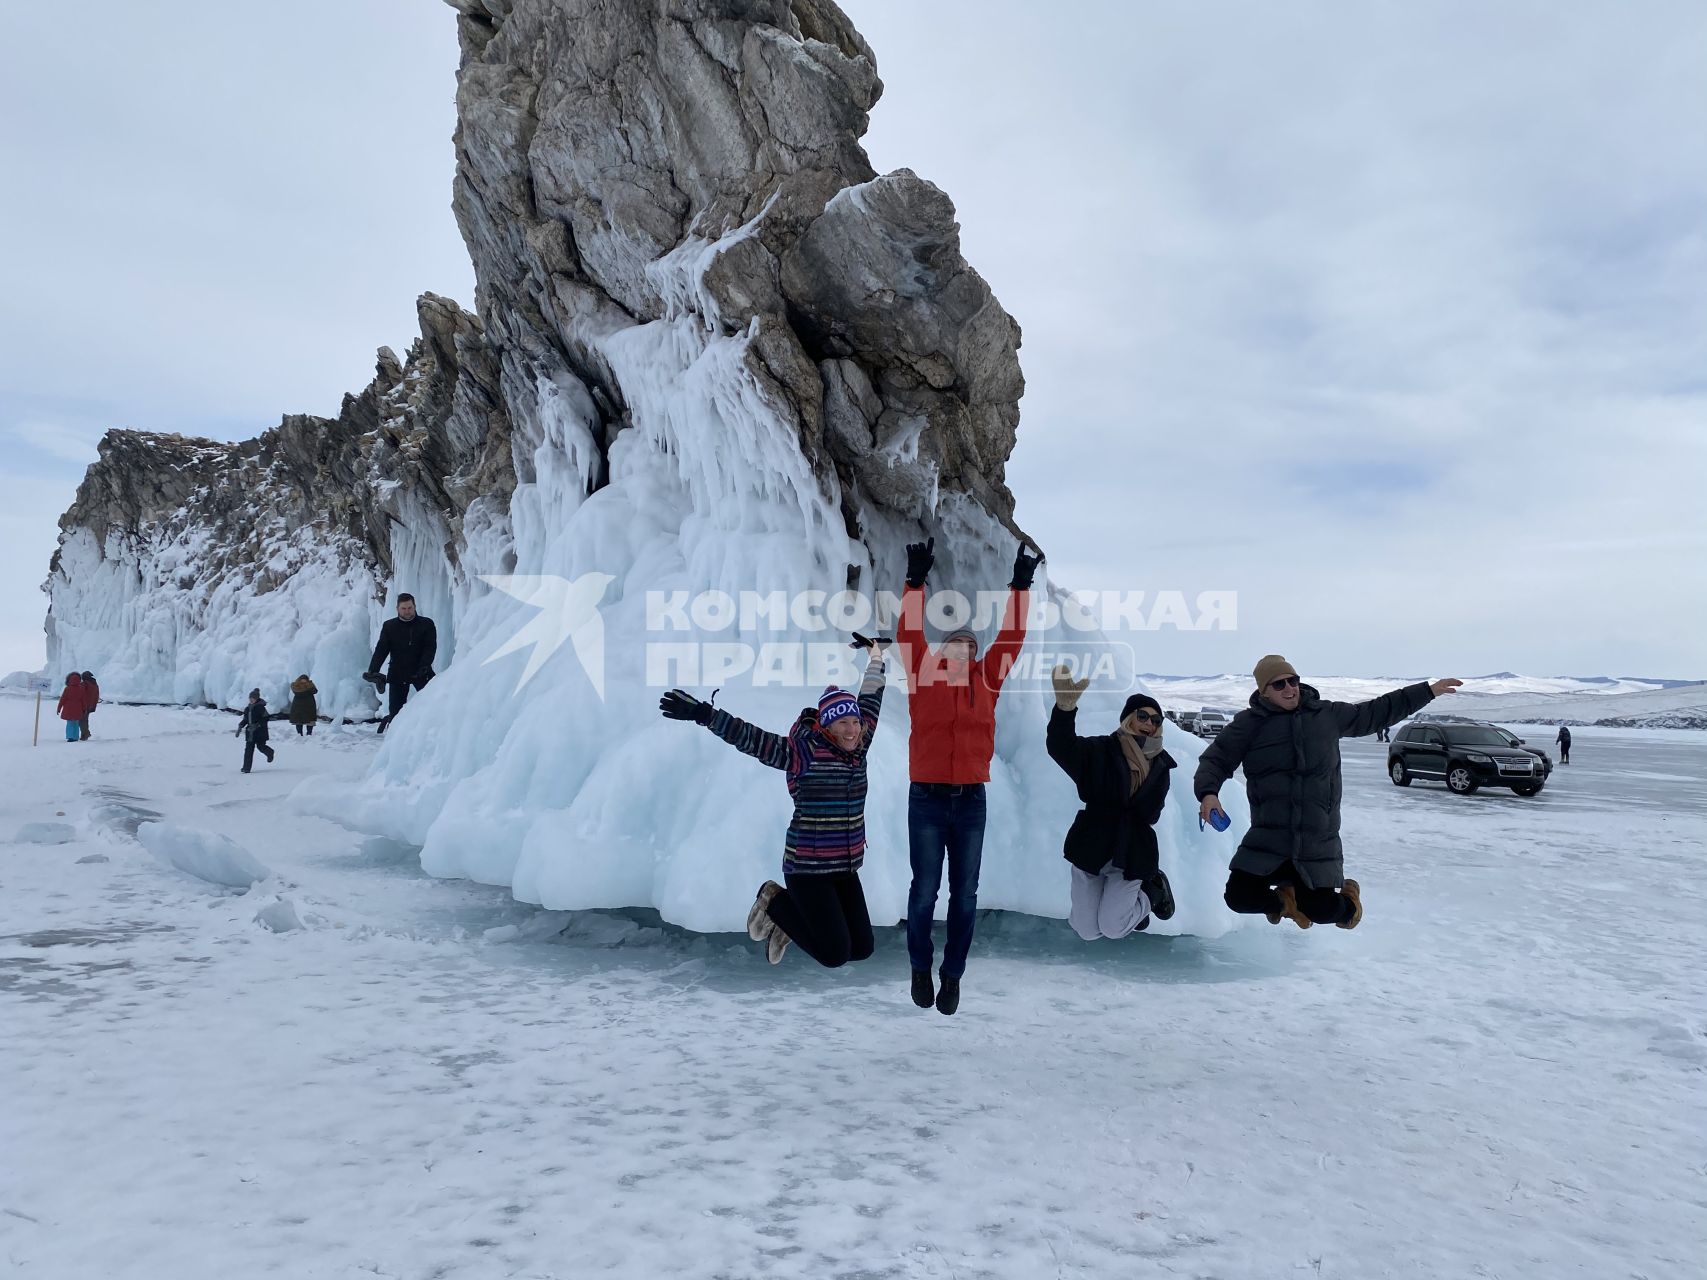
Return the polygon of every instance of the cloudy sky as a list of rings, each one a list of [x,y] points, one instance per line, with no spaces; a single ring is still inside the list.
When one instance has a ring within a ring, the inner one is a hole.
[[[1030,0],[843,0],[876,51],[886,90],[867,142],[878,169],[913,168],[956,199],[967,254],[1022,324],[1028,392],[1009,480],[1057,581],[1091,588],[1239,592],[1237,633],[1155,632],[1141,666],[1172,674],[1238,670],[1277,648],[1308,673],[1469,675],[1492,671],[1707,677],[1707,171],[1699,136],[1707,110],[1707,8],[1691,0],[1394,4],[1088,0],[1065,11]],[[452,10],[425,0],[303,0],[271,7],[181,2],[166,22],[155,6],[96,0],[77,11],[14,5],[0,52],[0,464],[0,671],[41,665],[42,580],[62,512],[110,425],[242,439],[299,410],[327,414],[370,376],[374,349],[414,336],[413,298],[427,288],[472,303],[472,275],[449,209],[456,51]]]

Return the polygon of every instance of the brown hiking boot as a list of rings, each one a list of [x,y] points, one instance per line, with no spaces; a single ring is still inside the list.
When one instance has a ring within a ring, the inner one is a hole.
[[[1278,914],[1270,913],[1267,917],[1271,923],[1276,924],[1283,918],[1292,920],[1300,929],[1309,929],[1313,922],[1299,908],[1297,904],[1295,886],[1288,884],[1277,885],[1276,891],[1280,901],[1280,910]]]
[[[783,931],[772,922],[770,928],[767,945],[767,958],[770,964],[774,965],[779,963],[792,940]]]
[[[764,941],[772,928],[767,912],[771,901],[782,887],[774,881],[766,881],[760,888],[747,918],[747,930],[750,938],[755,941]]]
[[[1339,923],[1337,927],[1344,929],[1354,929],[1360,923],[1363,913],[1360,887],[1357,881],[1352,879],[1346,879],[1343,888],[1343,896],[1352,902],[1354,911],[1350,919]]]

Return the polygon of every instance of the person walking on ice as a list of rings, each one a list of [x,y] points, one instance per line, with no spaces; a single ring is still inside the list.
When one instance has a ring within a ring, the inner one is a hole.
[[[1082,805],[1065,838],[1064,856],[1071,865],[1071,926],[1083,940],[1119,939],[1148,926],[1151,914],[1165,921],[1175,913],[1168,880],[1159,867],[1159,849],[1154,827],[1162,813],[1175,760],[1162,748],[1164,716],[1159,704],[1147,694],[1135,693],[1126,700],[1115,734],[1081,738],[1076,731],[1076,705],[1091,682],[1088,676],[1075,681],[1068,666],[1060,665],[1052,673],[1056,701],[1045,733],[1048,753],[1075,784]]]
[[[265,756],[269,764],[275,760],[275,752],[268,744],[269,711],[259,689],[250,690],[247,706],[241,716],[237,733],[246,739],[241,772],[247,774],[251,772],[254,753],[257,749]]]
[[[870,918],[859,876],[865,849],[864,807],[867,790],[867,754],[878,723],[884,688],[886,641],[856,635],[853,647],[865,649],[870,656],[858,696],[840,688],[826,688],[816,707],[805,708],[787,736],[767,732],[677,688],[660,699],[660,711],[668,719],[696,722],[738,750],[783,773],[796,809],[784,839],[783,884],[768,880],[760,887],[748,919],[749,937],[765,943],[770,964],[777,964],[791,942],[823,966],[833,968],[870,958],[875,946]]]
[[[58,714],[65,724],[65,737],[68,742],[79,742],[81,734],[81,725],[87,714],[87,704],[81,673],[73,672],[66,676],[65,683],[57,705]]]
[[[1352,930],[1360,923],[1363,912],[1359,882],[1345,878],[1340,828],[1341,770],[1339,738],[1364,736],[1405,719],[1440,695],[1455,691],[1463,681],[1451,678],[1411,685],[1359,704],[1329,701],[1300,679],[1292,665],[1279,655],[1264,656],[1254,667],[1255,690],[1248,704],[1203,752],[1193,783],[1203,822],[1221,808],[1218,790],[1243,765],[1251,824],[1232,860],[1224,897],[1233,912],[1265,915],[1273,925],[1285,917],[1306,930],[1315,922]]]
[[[910,716],[908,821],[911,880],[906,921],[912,998],[920,1008],[934,1007],[944,1015],[955,1014],[974,932],[986,814],[986,790],[995,743],[995,706],[1024,642],[1031,587],[1043,557],[1018,547],[1000,631],[987,652],[980,657],[974,632],[963,629],[950,634],[937,652],[927,646],[924,628],[927,577],[934,563],[934,536],[926,542],[908,545],[905,587],[895,636],[907,677]],[[939,973],[940,989],[932,989],[933,921],[946,858],[948,874],[947,938]]]
[[[1562,764],[1568,764],[1572,740],[1572,736],[1568,727],[1561,725],[1556,738],[1556,743],[1559,748]]]

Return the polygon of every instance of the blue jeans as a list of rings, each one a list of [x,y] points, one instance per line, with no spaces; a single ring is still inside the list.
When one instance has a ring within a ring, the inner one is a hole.
[[[909,896],[907,930],[909,959],[914,972],[929,972],[933,959],[932,925],[946,855],[949,880],[946,945],[941,966],[942,976],[958,978],[964,974],[974,930],[986,813],[985,787],[981,784],[967,785],[951,796],[915,783],[909,787],[908,825],[912,881]]]

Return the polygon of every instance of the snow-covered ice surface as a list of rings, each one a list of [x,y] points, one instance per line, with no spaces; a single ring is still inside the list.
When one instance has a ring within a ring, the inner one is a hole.
[[[303,778],[359,772],[376,747],[371,732],[275,736],[279,762],[242,777],[229,717],[206,711],[103,707],[93,743],[29,746],[27,701],[0,696],[0,834],[36,821],[74,824],[70,844],[0,844],[0,1263],[13,1274],[49,1277],[855,1277],[1684,1277],[1707,1231],[1707,1001],[1699,950],[1707,920],[1707,744],[1699,734],[1586,731],[1539,798],[1389,786],[1373,743],[1346,743],[1346,838],[1369,910],[1359,931],[1255,927],[1217,938],[1144,936],[1086,946],[1062,922],[998,914],[984,919],[957,1017],[912,1008],[900,932],[885,926],[872,961],[828,973],[792,954],[772,970],[743,935],[690,935],[641,912],[544,917],[498,889],[422,875],[414,850],[305,816],[285,799]],[[134,838],[152,820],[231,838],[274,872],[250,892],[219,889],[160,864]],[[304,927],[276,934],[256,918],[283,901]],[[1065,878],[1055,844],[1035,852]]]

